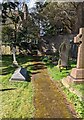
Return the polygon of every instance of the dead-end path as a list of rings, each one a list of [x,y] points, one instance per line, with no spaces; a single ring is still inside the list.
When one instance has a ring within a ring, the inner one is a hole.
[[[52,81],[49,76],[47,70],[45,66],[42,62],[32,62],[32,67],[34,71],[32,77],[32,81],[34,88],[34,99],[35,113],[34,118],[72,118],[73,116],[73,115],[70,111],[68,107],[66,101],[65,103],[65,99],[62,93],[62,90],[61,92],[57,86],[56,88],[56,85]]]

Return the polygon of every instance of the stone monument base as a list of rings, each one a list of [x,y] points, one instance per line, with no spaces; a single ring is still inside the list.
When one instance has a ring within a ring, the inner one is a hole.
[[[65,85],[67,82],[68,84],[73,83],[79,83],[77,84],[82,83],[84,83],[84,69],[81,69],[73,68],[69,76],[68,76],[62,80],[62,84],[64,81]]]
[[[18,63],[16,62],[18,61],[13,61],[13,66],[15,67],[19,67]]]
[[[10,80],[11,81],[27,81],[28,79],[28,73],[26,69],[24,68],[17,68],[13,75],[12,76]]]
[[[84,69],[73,68],[70,75],[72,78],[79,79],[84,79]]]

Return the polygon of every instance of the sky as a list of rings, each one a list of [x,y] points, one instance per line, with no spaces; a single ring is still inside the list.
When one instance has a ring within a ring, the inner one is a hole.
[[[17,0],[22,3],[22,2],[26,2],[28,6],[28,8],[32,8],[34,4],[37,0]],[[0,4],[1,3],[4,1],[7,1],[5,0],[0,0]],[[8,0],[11,1],[15,1],[13,0]]]
[[[3,0],[0,0],[0,2],[1,4]]]
[[[39,2],[42,1],[40,2],[44,1],[46,0],[44,0],[17,0],[22,2],[26,1],[24,2],[29,3],[29,6],[32,7],[36,1],[38,2],[39,1]],[[74,2],[83,2],[84,0],[47,0],[47,2],[57,2],[57,1],[61,2],[65,1],[66,2],[71,2],[69,1]],[[7,1],[5,0],[0,0],[0,4],[1,3],[4,1]],[[15,1],[13,0],[8,0],[11,1]]]
[[[26,0],[27,4],[28,4],[28,8],[32,8],[33,7],[36,0]]]
[[[29,9],[33,7],[36,1],[37,2],[42,2],[46,0],[7,0],[10,1],[18,1],[22,3],[22,2],[26,2],[28,6]],[[6,0],[0,0],[1,4],[3,1],[8,1]]]
[[[29,8],[33,7],[33,6],[36,1],[41,1],[39,0],[17,0],[22,3],[22,2],[26,2],[27,3]],[[1,3],[4,1],[7,1],[5,0],[0,0],[0,4]],[[11,1],[15,1],[13,0],[8,0]]]
[[[42,2],[46,0],[23,0],[28,4],[28,8],[32,8],[34,6],[35,2]]]

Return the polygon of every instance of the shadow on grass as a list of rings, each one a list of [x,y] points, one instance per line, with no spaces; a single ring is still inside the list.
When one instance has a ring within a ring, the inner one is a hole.
[[[21,55],[17,55],[16,58],[18,62],[20,65],[24,64],[28,62],[31,62],[33,60],[32,56],[27,56]]]
[[[1,74],[4,75],[8,75],[6,74],[12,73],[13,74],[16,69],[16,68],[12,66],[13,61],[12,60],[12,55],[3,55],[2,57],[2,72]],[[26,56],[20,55],[22,56],[18,55],[17,54],[16,58],[19,64],[21,65],[27,63],[27,62],[32,60],[32,56]],[[30,75],[30,71],[28,71],[29,76]],[[5,68],[3,68],[3,67],[7,67]],[[27,68],[27,67],[26,66],[26,68]]]
[[[22,65],[20,64],[25,64],[26,62],[33,61],[33,57],[31,56],[17,55],[16,54],[16,59],[19,64]],[[12,55],[2,55],[2,66],[5,66],[3,67],[7,66],[12,65],[13,61]]]
[[[18,55],[17,58],[18,63],[23,64],[27,62],[32,62],[37,61],[35,62],[40,62],[42,58],[42,56],[38,56],[28,55],[29,56],[22,55]]]
[[[3,91],[1,92],[11,90],[15,90],[17,88],[8,88],[6,89],[0,89],[0,91]]]
[[[70,70],[76,66],[76,61],[72,60],[70,60],[67,68],[65,67],[61,68],[66,71],[66,70]],[[49,62],[45,62],[45,65],[48,67],[52,68],[56,66],[58,66],[53,64],[54,63]],[[65,68],[66,68],[66,69],[65,70]]]
[[[31,72],[32,75],[40,73],[41,72]]]
[[[35,63],[37,64],[29,65],[32,71],[33,70],[37,70],[46,69],[47,67],[42,63]]]
[[[2,73],[0,74],[5,75],[12,73],[12,75],[15,70],[15,68],[10,66],[9,66],[6,68],[2,69]]]
[[[55,66],[57,66],[51,63],[46,63],[46,66],[52,68]]]
[[[31,72],[29,71],[27,71],[28,75],[26,82],[31,82]]]

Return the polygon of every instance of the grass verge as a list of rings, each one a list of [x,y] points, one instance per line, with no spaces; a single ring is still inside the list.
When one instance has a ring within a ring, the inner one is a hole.
[[[62,72],[60,72],[59,68],[56,66],[50,63],[49,62],[48,60],[46,63],[46,64],[49,74],[53,79],[53,80],[58,81],[59,84],[61,82],[61,78],[62,80],[65,76],[66,78],[68,74],[69,75],[71,71],[72,68],[76,66],[76,62],[72,61],[69,62],[69,63],[71,66],[71,68],[67,70],[65,69],[62,70]],[[68,100],[74,104],[75,109],[78,114],[78,115],[80,118],[84,118],[84,108],[83,110],[84,106],[84,101],[80,101],[79,97],[71,92],[61,84],[61,87],[66,95]],[[78,84],[80,85],[76,84],[72,84],[71,87],[72,87],[83,94],[84,92],[84,84]]]
[[[15,70],[15,68],[11,66],[12,64],[12,56],[2,56],[2,68],[1,66],[2,72],[2,76],[0,76],[1,80],[0,85],[1,104],[0,114],[0,118],[32,118],[33,116],[34,108],[32,98],[33,98],[33,94],[32,83],[30,82],[9,82],[9,78],[10,79],[12,75]],[[32,61],[31,57],[25,56],[17,56],[17,60],[18,62],[22,67],[26,67],[27,70],[30,75],[30,67],[28,66],[31,61]]]

